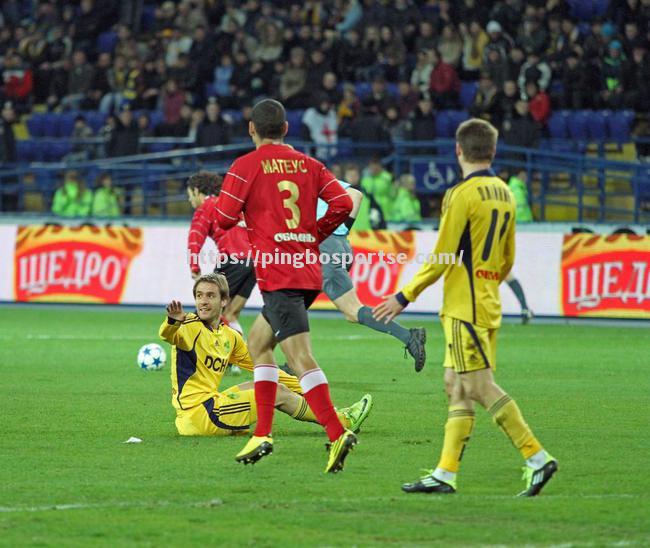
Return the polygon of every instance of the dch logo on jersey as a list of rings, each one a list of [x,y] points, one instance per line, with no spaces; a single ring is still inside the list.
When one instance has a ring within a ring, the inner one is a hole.
[[[30,225],[18,227],[15,248],[14,288],[16,301],[42,301],[119,303],[132,259],[142,251],[142,230],[137,228],[84,226],[78,227],[40,225]]]

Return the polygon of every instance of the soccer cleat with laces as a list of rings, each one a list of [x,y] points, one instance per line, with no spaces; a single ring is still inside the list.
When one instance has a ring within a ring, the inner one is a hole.
[[[344,415],[349,424],[348,429],[354,433],[358,433],[362,424],[368,416],[373,406],[373,400],[371,394],[367,394],[362,397],[362,399],[348,407],[341,409],[340,413]]]
[[[336,473],[343,470],[345,458],[352,449],[357,443],[357,439],[354,433],[349,430],[345,430],[343,434],[338,439],[331,443],[326,444],[326,448],[329,452],[329,456],[327,465],[325,469],[325,473]]]
[[[415,359],[415,368],[416,372],[420,372],[424,367],[426,359],[426,351],[425,347],[426,339],[426,332],[424,328],[411,328],[409,330],[410,336],[407,344],[405,347],[405,358],[407,352]]]
[[[273,451],[273,441],[271,437],[267,436],[252,436],[248,441],[244,448],[236,455],[235,460],[244,464],[254,464],[265,456],[270,455]]]
[[[433,475],[433,470],[425,470],[426,474],[417,481],[412,483],[406,483],[402,485],[402,490],[407,493],[431,493],[452,494],[456,492],[456,486],[455,481],[447,483],[437,479]]]
[[[233,364],[229,364],[227,368],[226,373],[231,376],[240,376],[242,372],[240,368],[236,365]]]
[[[518,494],[518,496],[525,497],[532,497],[538,495],[547,482],[549,481],[558,469],[558,462],[551,456],[547,454],[547,461],[540,469],[534,469],[528,466],[523,467],[523,478],[526,483],[526,489]]]
[[[521,312],[521,320],[523,325],[527,324],[533,319],[534,315],[533,311],[528,308],[524,308]]]

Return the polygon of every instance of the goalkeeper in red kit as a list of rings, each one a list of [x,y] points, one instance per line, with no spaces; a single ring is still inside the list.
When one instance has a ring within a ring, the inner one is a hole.
[[[254,364],[254,383],[258,420],[254,433],[235,460],[247,464],[256,462],[273,451],[272,426],[279,372],[273,356],[275,344],[280,345],[293,372],[298,376],[305,399],[330,440],[328,462],[324,472],[337,472],[343,468],[345,458],[356,442],[356,436],[341,424],[331,401],[327,379],[312,355],[307,311],[321,290],[322,279],[318,245],[347,219],[352,209],[352,201],[333,174],[319,162],[283,143],[288,128],[284,106],[276,100],[266,99],[254,105],[249,126],[249,133],[257,149],[237,159],[226,173],[216,206],[219,227],[227,229],[238,223],[243,212],[251,244],[256,275],[264,304],[249,333],[249,348]],[[327,214],[317,221],[317,202],[319,198],[328,203]]]

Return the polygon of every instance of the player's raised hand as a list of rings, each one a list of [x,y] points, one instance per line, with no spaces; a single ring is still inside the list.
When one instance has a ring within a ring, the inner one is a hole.
[[[380,321],[384,320],[385,323],[388,323],[401,313],[404,308],[397,300],[394,294],[382,297],[385,301],[373,308],[373,316],[375,320]]]
[[[183,307],[180,301],[171,301],[166,308],[168,317],[181,322],[185,320],[185,314],[183,310]]]

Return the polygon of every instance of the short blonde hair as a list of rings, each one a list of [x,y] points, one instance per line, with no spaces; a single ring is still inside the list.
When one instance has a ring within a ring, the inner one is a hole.
[[[498,130],[491,124],[484,120],[476,118],[472,118],[460,124],[456,132],[456,141],[460,147],[466,161],[471,163],[486,162],[492,162],[495,155],[498,136]]]
[[[217,286],[219,290],[221,298],[229,298],[229,286],[226,278],[223,274],[219,273],[210,273],[202,275],[197,279],[195,281],[193,287],[193,295],[196,299],[196,290],[198,285],[203,282],[213,284]]]

